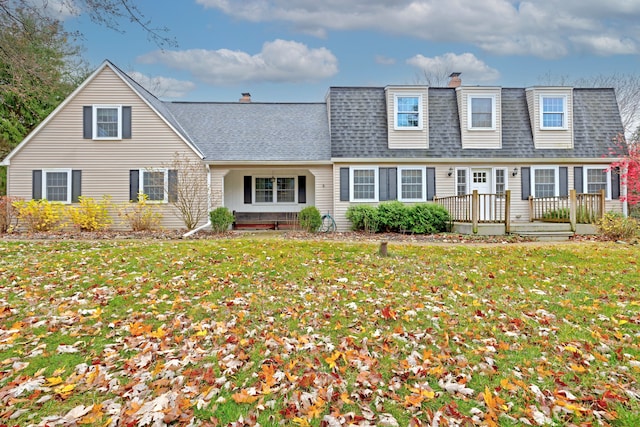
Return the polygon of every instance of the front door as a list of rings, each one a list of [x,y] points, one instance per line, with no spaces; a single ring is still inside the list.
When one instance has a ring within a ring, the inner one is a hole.
[[[484,168],[480,169],[471,169],[471,177],[470,190],[472,193],[475,189],[480,196],[479,201],[479,220],[491,220],[493,216],[491,202],[490,203],[491,197],[482,195],[488,195],[492,193],[491,174],[492,170],[488,168]]]

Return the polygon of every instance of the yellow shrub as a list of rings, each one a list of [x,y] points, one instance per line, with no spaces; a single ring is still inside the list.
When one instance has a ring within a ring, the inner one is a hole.
[[[601,236],[608,240],[618,240],[631,239],[637,237],[639,229],[638,223],[634,218],[625,217],[620,214],[614,213],[606,213],[603,217],[597,221],[597,225],[599,233]]]
[[[12,203],[17,211],[18,220],[23,224],[29,232],[52,231],[61,229],[64,225],[63,221],[64,215],[64,206],[56,202],[50,202],[45,199],[40,200],[19,201]]]
[[[141,231],[154,229],[159,225],[162,218],[162,214],[156,211],[154,204],[148,204],[148,196],[143,193],[138,193],[138,202],[134,203],[127,203],[121,206],[119,209],[118,215],[123,219],[123,222],[129,225],[133,231]]]
[[[70,206],[68,209],[68,214],[72,224],[82,231],[93,231],[104,230],[111,224],[112,220],[108,210],[111,204],[109,196],[104,196],[100,202],[96,202],[93,198],[79,196],[79,206]]]

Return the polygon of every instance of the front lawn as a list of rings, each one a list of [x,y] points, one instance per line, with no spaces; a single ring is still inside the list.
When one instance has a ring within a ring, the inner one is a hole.
[[[389,257],[378,256],[378,244],[243,238],[191,241],[0,241],[0,425],[137,425],[268,426],[549,425],[640,426],[640,275],[638,247],[603,243],[471,245],[419,245],[389,242]]]

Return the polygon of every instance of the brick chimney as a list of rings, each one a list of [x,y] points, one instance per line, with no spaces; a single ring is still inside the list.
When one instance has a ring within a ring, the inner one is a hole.
[[[240,103],[251,103],[251,94],[247,92],[246,93],[242,93],[242,97],[239,100]]]
[[[448,87],[453,88],[460,87],[462,82],[460,77],[461,73],[459,72],[454,72],[449,75],[450,81],[449,79]]]

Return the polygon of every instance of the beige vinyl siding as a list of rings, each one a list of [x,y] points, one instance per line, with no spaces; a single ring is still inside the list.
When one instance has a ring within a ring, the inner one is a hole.
[[[334,184],[331,166],[325,166],[321,167],[314,167],[309,169],[309,172],[314,175],[315,185],[315,199],[314,204],[318,209],[322,215],[329,213],[334,217],[334,204],[333,200]]]
[[[110,69],[110,68],[106,67],[57,113],[11,160],[9,171],[12,196],[30,199],[32,194],[32,169],[64,168],[82,170],[82,196],[97,198],[108,194],[116,204],[128,203],[129,197],[129,171],[133,169],[159,168],[170,164],[176,152],[184,154],[194,161],[200,161],[198,157],[176,133],[132,90]],[[132,138],[114,141],[83,139],[83,107],[97,104],[112,104],[132,107]],[[157,208],[163,213],[162,228],[184,228],[182,221],[171,207],[165,204],[158,204]],[[116,219],[113,228],[127,228]]]
[[[573,148],[573,92],[571,88],[530,88],[526,90],[526,95],[532,128],[535,148],[540,149],[562,149]],[[561,96],[566,97],[566,129],[542,129],[540,114],[542,106],[540,100],[540,95],[553,96]]]
[[[472,149],[501,148],[502,135],[501,128],[501,88],[481,87],[477,88],[471,87],[458,87],[456,90],[462,143],[462,149]],[[469,99],[474,96],[481,97],[485,96],[494,98],[495,129],[470,129],[469,117],[470,111],[470,104]]]
[[[428,88],[424,86],[387,86],[385,90],[387,109],[388,137],[388,146],[392,149],[424,149],[429,148],[429,136],[428,131],[429,127],[428,114]],[[395,105],[395,96],[420,96],[422,100],[422,109],[421,113],[422,125],[422,129],[418,130],[399,130],[395,129],[396,122]]]

